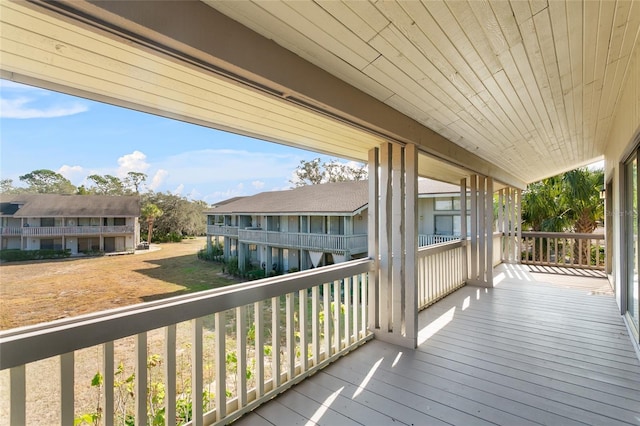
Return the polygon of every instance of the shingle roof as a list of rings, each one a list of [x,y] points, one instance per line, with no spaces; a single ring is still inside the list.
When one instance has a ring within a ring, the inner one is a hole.
[[[438,181],[430,179],[418,179],[418,191],[420,195],[452,193],[460,193],[460,187],[449,183]]]
[[[0,198],[1,211],[4,216],[11,215],[15,217],[66,217],[70,216],[79,217],[140,217],[140,198],[136,196],[77,195],[39,194],[2,194]],[[14,210],[17,204],[24,204],[18,210]]]
[[[367,205],[368,201],[368,181],[355,181],[312,185],[281,191],[264,192],[252,196],[244,197],[234,201],[220,203],[213,209],[207,210],[208,214],[252,214],[259,213],[274,214],[297,213],[319,213],[323,214],[334,213],[353,213]]]

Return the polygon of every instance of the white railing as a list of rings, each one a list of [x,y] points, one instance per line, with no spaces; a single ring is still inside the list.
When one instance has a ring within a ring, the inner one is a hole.
[[[467,249],[464,241],[459,241],[446,242],[425,247],[418,249],[418,293],[419,309],[425,308],[465,285],[468,276],[467,271]]]
[[[460,236],[450,235],[421,234],[418,234],[418,247],[424,247],[430,245],[437,244],[445,242],[460,240]]]
[[[34,236],[38,237],[55,236],[84,235],[115,234],[125,234],[134,232],[134,226],[64,226],[60,227],[25,227],[21,228],[23,236]]]
[[[90,421],[97,416],[103,424],[123,423],[124,418],[135,418],[135,424],[151,424],[153,417],[164,416],[166,424],[185,423],[196,425],[230,422],[373,337],[367,330],[367,278],[374,265],[372,260],[365,259],[172,298],[8,331],[0,333],[0,370],[9,385],[10,413],[5,413],[10,424],[73,424],[74,420],[84,415]]]
[[[555,266],[575,268],[583,268],[604,270],[605,252],[605,234],[538,232],[522,232],[521,263],[545,266]]]
[[[207,225],[207,234],[217,236],[238,236],[238,226],[221,225],[217,225]]]
[[[290,248],[317,250],[338,253],[350,252],[351,253],[361,253],[367,251],[368,240],[366,234],[348,235],[315,234],[311,233],[297,233],[259,230],[244,230],[240,229],[238,233],[239,241],[246,243],[266,244]]]
[[[18,227],[4,227],[0,228],[0,234],[4,236],[18,236],[22,235],[22,228]]]

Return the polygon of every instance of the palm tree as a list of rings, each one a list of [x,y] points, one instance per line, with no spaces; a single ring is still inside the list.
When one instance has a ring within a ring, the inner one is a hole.
[[[530,185],[523,195],[522,216],[525,225],[534,231],[588,233],[592,233],[604,216],[604,205],[599,196],[604,178],[603,170],[590,170],[585,167],[567,172],[562,175],[552,177]],[[580,252],[577,243],[574,247],[574,257],[581,262],[586,262],[590,254],[588,244],[584,244]]]
[[[152,240],[152,236],[153,226],[155,219],[163,215],[163,211],[156,205],[152,203],[148,203],[143,206],[141,213],[143,218],[147,221],[148,227],[148,235],[147,239],[150,244]]]

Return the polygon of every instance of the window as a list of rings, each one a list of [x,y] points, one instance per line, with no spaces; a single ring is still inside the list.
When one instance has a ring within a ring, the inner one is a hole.
[[[453,210],[453,198],[449,197],[444,198],[440,197],[439,198],[435,198],[435,210],[449,210],[447,211]]]
[[[435,215],[435,235],[453,235],[454,229],[454,216],[450,215]],[[458,224],[459,222],[459,216],[458,218]]]
[[[54,218],[41,218],[40,221],[40,225],[43,227],[51,227],[55,226],[54,223],[55,223]]]
[[[114,218],[114,226],[125,226],[126,224],[126,218]]]

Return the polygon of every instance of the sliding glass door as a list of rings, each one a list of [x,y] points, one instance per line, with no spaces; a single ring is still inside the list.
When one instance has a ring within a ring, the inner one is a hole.
[[[636,338],[640,329],[639,314],[640,307],[639,302],[639,283],[638,276],[640,251],[638,246],[639,242],[638,191],[638,150],[625,165],[625,212],[624,216],[625,220],[626,256],[626,282],[623,291],[623,295],[622,302],[629,320],[635,330]]]

